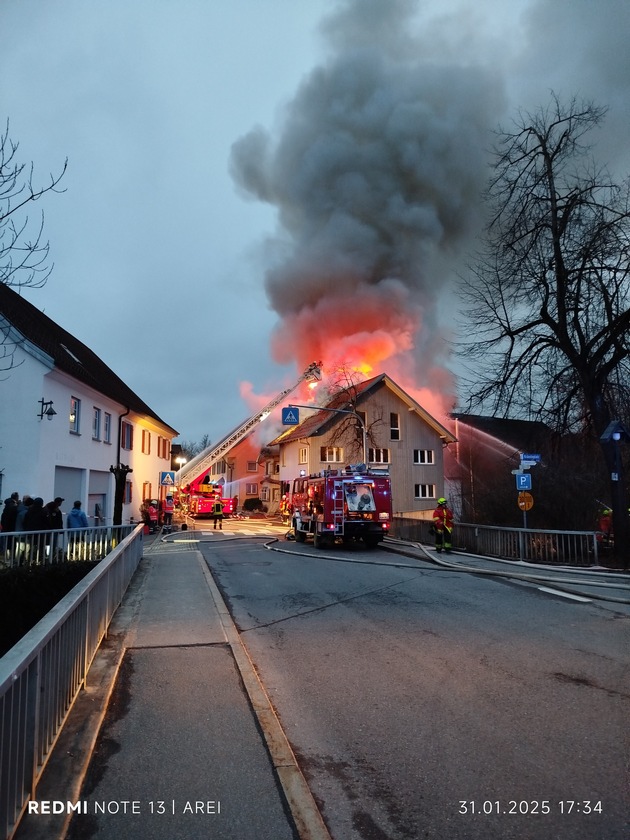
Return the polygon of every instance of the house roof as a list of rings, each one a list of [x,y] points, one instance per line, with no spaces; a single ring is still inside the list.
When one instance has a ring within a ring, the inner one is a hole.
[[[150,417],[177,434],[176,430],[169,426],[89,348],[57,324],[6,284],[0,281],[0,313],[15,330],[26,340],[40,349],[53,359],[56,367],[86,385],[137,413]]]
[[[381,388],[385,387],[397,394],[403,402],[407,403],[408,408],[417,414],[437,433],[444,443],[453,443],[456,439],[452,433],[431,415],[391,379],[387,374],[384,373],[364,381],[353,387],[354,394],[353,398],[358,406]],[[323,434],[339,421],[339,415],[331,411],[319,410],[297,426],[292,426],[271,441],[268,445],[282,444],[305,438],[318,436]],[[346,389],[337,394],[326,404],[325,409],[345,409],[351,407],[351,401]]]

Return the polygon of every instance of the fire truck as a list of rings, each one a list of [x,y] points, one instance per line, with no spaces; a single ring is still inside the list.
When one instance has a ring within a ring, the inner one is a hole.
[[[211,516],[214,502],[218,499],[222,502],[224,516],[228,516],[234,513],[233,502],[233,498],[223,498],[222,495],[223,488],[220,484],[210,481],[209,477],[205,475],[199,483],[190,488],[187,497],[188,515],[195,517]]]
[[[222,498],[222,485],[211,482],[209,472],[214,464],[218,463],[234,446],[249,436],[268,415],[276,407],[304,381],[312,382],[321,380],[321,362],[313,362],[303,372],[295,384],[279,393],[263,408],[231,432],[217,444],[208,447],[196,456],[176,473],[176,485],[182,488],[179,498],[181,504],[187,505],[189,515],[196,516],[211,515],[212,504],[217,497]],[[224,515],[234,514],[232,498],[223,498]]]
[[[321,548],[334,543],[337,536],[345,542],[361,539],[368,548],[374,548],[388,534],[392,519],[391,481],[387,470],[371,469],[362,464],[349,466],[344,469],[330,469],[314,474],[294,479],[289,501],[292,508],[292,525],[296,541],[305,542],[308,536],[312,535],[315,547]]]

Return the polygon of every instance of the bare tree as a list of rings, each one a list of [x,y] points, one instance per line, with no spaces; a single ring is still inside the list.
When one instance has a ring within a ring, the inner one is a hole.
[[[53,268],[49,261],[50,243],[43,238],[44,222],[43,210],[37,223],[32,223],[28,213],[28,207],[50,192],[63,192],[58,186],[67,169],[67,158],[59,175],[50,175],[50,180],[43,186],[35,186],[34,181],[34,168],[32,163],[28,166],[18,160],[18,144],[11,140],[9,134],[9,121],[0,137],[0,282],[10,286],[25,286],[40,287],[46,282]],[[13,366],[15,345],[11,342],[9,326],[0,324],[0,370],[8,370]]]
[[[491,214],[482,251],[464,285],[468,334],[475,336],[462,350],[474,364],[474,379],[469,384],[470,403],[504,415],[510,413],[544,421],[558,431],[587,431],[599,441],[612,420],[618,420],[622,409],[620,383],[628,382],[630,347],[630,192],[628,183],[614,184],[605,169],[595,166],[591,148],[583,141],[587,133],[601,124],[606,110],[574,99],[566,107],[553,95],[551,105],[532,114],[521,114],[512,131],[500,131],[495,151],[494,174],[487,193]],[[617,549],[626,553],[629,527],[624,482],[613,445],[600,443],[610,476]]]
[[[202,436],[201,441],[183,440],[181,444],[181,454],[188,460],[190,460],[210,446],[212,441],[210,437],[207,433]]]
[[[332,445],[345,444],[348,457],[362,460],[367,455],[363,451],[363,426],[361,421],[365,424],[366,443],[378,448],[378,430],[383,424],[382,417],[377,412],[369,423],[358,407],[359,386],[364,379],[358,372],[347,365],[341,364],[330,372],[324,385],[323,390],[327,396],[323,403],[331,408],[352,412],[361,416],[360,420],[351,414],[339,414],[337,418],[338,422],[332,432],[330,440]]]

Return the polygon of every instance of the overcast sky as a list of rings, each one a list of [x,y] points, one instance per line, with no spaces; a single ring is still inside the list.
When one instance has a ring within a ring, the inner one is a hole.
[[[45,288],[23,292],[30,301],[89,346],[186,440],[218,439],[293,380],[316,355],[326,363],[370,361],[372,374],[386,372],[421,398],[446,384],[456,394],[448,352],[457,301],[453,277],[478,233],[478,194],[487,174],[485,154],[497,123],[508,125],[518,106],[529,110],[548,102],[551,88],[562,98],[587,97],[611,108],[596,152],[618,172],[627,172],[630,119],[630,4],[625,0],[475,0],[387,0],[1,0],[0,119],[10,118],[10,136],[20,144],[20,160],[34,162],[36,183],[59,171],[68,157],[65,192],[42,201],[54,270]]]

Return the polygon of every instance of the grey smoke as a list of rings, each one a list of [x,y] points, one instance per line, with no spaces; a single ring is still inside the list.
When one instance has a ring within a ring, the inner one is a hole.
[[[601,141],[601,162],[627,161],[626,129],[630,118],[630,54],[625,39],[630,26],[630,4],[627,0],[515,1],[513,17],[490,34],[479,29],[484,22],[478,7],[449,8],[419,28],[414,0],[344,0],[322,26],[329,57],[306,78],[272,130],[257,127],[233,145],[231,163],[232,178],[248,197],[268,203],[277,209],[278,231],[268,244],[265,285],[270,304],[280,319],[272,347],[277,359],[309,361],[304,345],[310,341],[316,350],[330,342],[349,340],[362,327],[363,337],[386,327],[409,357],[409,337],[413,332],[412,372],[420,383],[429,384],[432,365],[444,350],[444,318],[439,318],[451,280],[462,268],[483,220],[480,196],[489,174],[486,156],[498,123],[508,126],[518,107],[533,110],[548,102],[551,88],[566,100],[573,96],[592,98],[611,109]],[[446,305],[451,313],[458,303],[451,297]],[[486,23],[493,18],[493,5],[488,5]]]
[[[246,194],[277,207],[280,230],[273,247],[274,263],[268,269],[265,282],[270,304],[284,321],[329,304],[328,312],[352,298],[359,302],[364,289],[381,295],[383,307],[400,305],[422,311],[425,330],[434,323],[436,298],[444,280],[444,257],[457,251],[479,227],[479,195],[485,179],[488,132],[502,106],[500,83],[482,66],[443,64],[423,60],[420,41],[413,38],[412,17],[416,4],[407,0],[370,0],[366,2],[347,2],[322,26],[331,48],[331,58],[304,80],[286,111],[277,134],[258,127],[233,144],[231,164],[233,177]],[[407,296],[391,295],[392,281],[405,287]],[[347,330],[357,329],[349,317]]]

